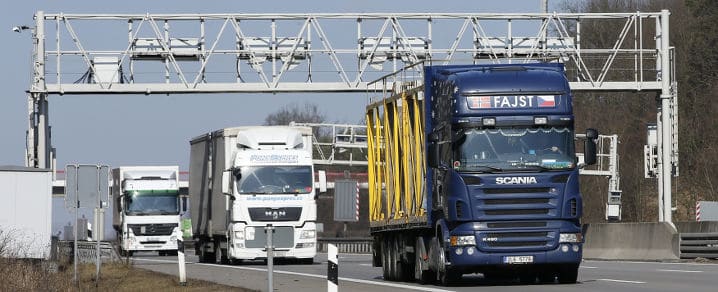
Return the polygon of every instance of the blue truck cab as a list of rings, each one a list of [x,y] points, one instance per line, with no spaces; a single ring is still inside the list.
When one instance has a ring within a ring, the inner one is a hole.
[[[427,174],[427,188],[432,190],[430,221],[435,228],[438,239],[428,245],[441,254],[433,264],[443,283],[462,274],[480,272],[487,278],[517,276],[524,282],[559,280],[563,283],[575,282],[582,257],[582,238],[581,227],[582,203],[574,138],[575,134],[571,92],[561,63],[541,63],[536,64],[510,65],[426,66],[425,71],[426,112],[431,116],[426,118],[427,158],[430,169]],[[595,163],[595,145],[593,141],[599,134],[590,128],[587,135],[585,164]]]

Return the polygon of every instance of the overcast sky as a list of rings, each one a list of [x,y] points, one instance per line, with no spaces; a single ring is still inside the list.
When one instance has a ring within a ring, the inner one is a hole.
[[[69,163],[101,163],[115,167],[125,165],[179,165],[182,170],[188,170],[189,139],[206,132],[225,127],[262,124],[266,116],[280,107],[293,102],[301,104],[307,101],[317,104],[331,122],[356,124],[363,119],[366,94],[216,94],[212,95],[172,95],[50,96],[50,124],[52,128],[52,144],[57,150],[58,169]],[[27,0],[23,1],[4,1],[0,19],[0,34],[3,40],[1,66],[4,72],[0,81],[3,91],[0,97],[0,165],[24,165],[25,137],[28,122],[26,93],[30,82],[32,44],[30,32],[16,33],[10,30],[15,25],[34,25],[32,17],[36,10],[43,10],[47,13],[268,13],[367,12],[539,12],[541,0],[469,1],[388,1],[382,0],[340,1],[146,1],[125,0],[121,1],[46,1]],[[84,39],[104,36],[99,31],[83,34]],[[444,33],[436,30],[435,35]]]

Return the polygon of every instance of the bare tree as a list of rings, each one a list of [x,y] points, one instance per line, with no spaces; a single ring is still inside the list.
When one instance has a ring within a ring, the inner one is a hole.
[[[287,125],[291,122],[312,123],[320,123],[324,122],[326,118],[325,114],[321,112],[316,104],[310,103],[305,103],[301,105],[294,103],[292,103],[281,108],[275,112],[268,115],[265,119],[265,125]]]

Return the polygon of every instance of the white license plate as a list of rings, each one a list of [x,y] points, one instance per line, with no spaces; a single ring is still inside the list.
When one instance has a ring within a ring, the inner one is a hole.
[[[287,253],[286,251],[274,251],[274,257],[284,257],[288,254]]]
[[[506,264],[520,264],[533,263],[533,256],[505,256],[502,261]]]

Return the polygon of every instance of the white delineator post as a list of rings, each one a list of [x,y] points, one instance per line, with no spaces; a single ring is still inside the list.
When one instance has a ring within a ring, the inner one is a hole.
[[[338,291],[338,251],[336,246],[332,244],[328,244],[328,259],[327,282],[327,292],[334,292]]]
[[[178,283],[182,286],[186,286],[187,282],[186,281],[186,274],[185,257],[184,248],[183,233],[181,229],[178,231],[177,240],[177,253],[178,257],[179,275],[179,279],[180,283]]]

